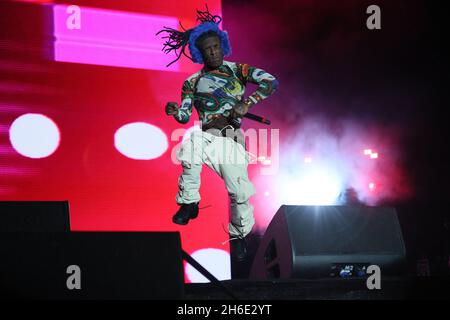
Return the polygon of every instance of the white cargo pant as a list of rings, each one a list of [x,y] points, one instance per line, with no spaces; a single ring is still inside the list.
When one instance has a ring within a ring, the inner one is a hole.
[[[236,142],[231,137],[224,137],[213,135],[207,132],[199,131],[193,131],[190,138],[184,142],[182,146],[177,153],[177,159],[181,162],[183,169],[178,181],[178,192],[176,196],[176,200],[178,204],[183,204],[199,202],[201,198],[199,193],[200,183],[200,176],[203,162],[218,174],[224,181],[229,194],[231,218],[227,228],[231,237],[245,237],[251,230],[254,224],[253,207],[249,202],[249,198],[256,193],[254,186],[249,180],[247,171],[249,159],[247,153],[242,145]]]

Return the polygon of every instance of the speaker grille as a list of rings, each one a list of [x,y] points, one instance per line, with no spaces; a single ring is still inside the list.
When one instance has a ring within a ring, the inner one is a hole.
[[[381,208],[358,206],[353,207],[325,206],[316,207],[312,206],[286,206],[286,219],[290,236],[293,240],[293,250],[295,255],[331,255],[337,254],[341,255],[366,254],[396,254],[403,252],[404,248],[399,225],[392,208]]]

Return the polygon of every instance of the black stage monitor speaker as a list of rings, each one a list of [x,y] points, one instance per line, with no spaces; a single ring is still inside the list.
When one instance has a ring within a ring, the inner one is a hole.
[[[303,206],[283,205],[279,209],[268,227],[255,256],[250,273],[250,279],[302,278],[353,277],[362,277],[367,276],[366,268],[370,265],[378,265],[382,275],[400,275],[404,271],[406,254],[400,227],[395,209],[386,207],[348,206]]]
[[[68,201],[0,201],[0,232],[33,231],[47,231],[51,232],[56,231],[70,231],[69,214],[69,205]]]
[[[10,299],[151,299],[182,299],[184,290],[184,278],[180,234],[175,232],[0,232],[0,297]]]

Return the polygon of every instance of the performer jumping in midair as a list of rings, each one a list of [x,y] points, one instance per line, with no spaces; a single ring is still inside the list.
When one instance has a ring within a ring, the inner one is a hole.
[[[273,93],[278,86],[278,81],[270,74],[261,69],[253,67],[247,64],[225,61],[224,57],[231,55],[231,48],[227,33],[219,29],[218,24],[223,20],[219,16],[210,14],[207,7],[205,12],[197,10],[197,20],[201,23],[192,29],[182,31],[166,28],[157,33],[165,32],[169,34],[163,48],[166,53],[173,51],[177,52],[177,59],[171,62],[170,65],[184,55],[195,63],[204,64],[202,69],[185,80],[182,89],[180,106],[175,102],[168,102],[165,108],[166,114],[171,115],[180,123],[188,123],[194,105],[200,117],[202,131],[194,131],[188,141],[183,144],[177,154],[177,159],[181,162],[183,169],[178,181],[178,191],[175,201],[181,206],[173,218],[174,223],[184,225],[198,216],[200,177],[203,162],[220,175],[224,181],[229,194],[231,217],[228,227],[234,259],[241,261],[245,259],[247,252],[245,237],[250,233],[254,224],[253,206],[249,202],[249,198],[257,192],[248,177],[248,157],[243,140],[235,137],[242,137],[240,126],[243,117],[250,108]],[[258,89],[249,96],[244,99],[245,87],[248,82],[258,84]],[[235,155],[242,160],[228,161],[231,155]],[[188,46],[191,57],[185,53],[185,46]],[[234,135],[230,135],[230,130]]]

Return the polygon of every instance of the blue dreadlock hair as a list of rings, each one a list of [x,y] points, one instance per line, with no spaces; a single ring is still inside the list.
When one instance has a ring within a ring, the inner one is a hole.
[[[220,40],[224,56],[229,56],[231,53],[231,47],[227,32],[219,29],[218,25],[223,19],[217,15],[212,15],[209,11],[207,4],[206,7],[206,11],[201,11],[197,9],[197,18],[196,20],[201,22],[201,24],[191,29],[186,30],[180,23],[181,28],[185,31],[176,30],[172,28],[165,27],[156,34],[157,35],[163,32],[169,33],[168,35],[161,38],[168,38],[164,44],[163,49],[162,49],[166,54],[172,51],[175,51],[177,58],[166,66],[167,67],[180,59],[181,55],[184,55],[195,63],[203,64],[203,57],[198,47],[199,40],[203,39],[208,36],[217,36]],[[185,52],[185,47],[188,46],[191,56],[188,56]]]

